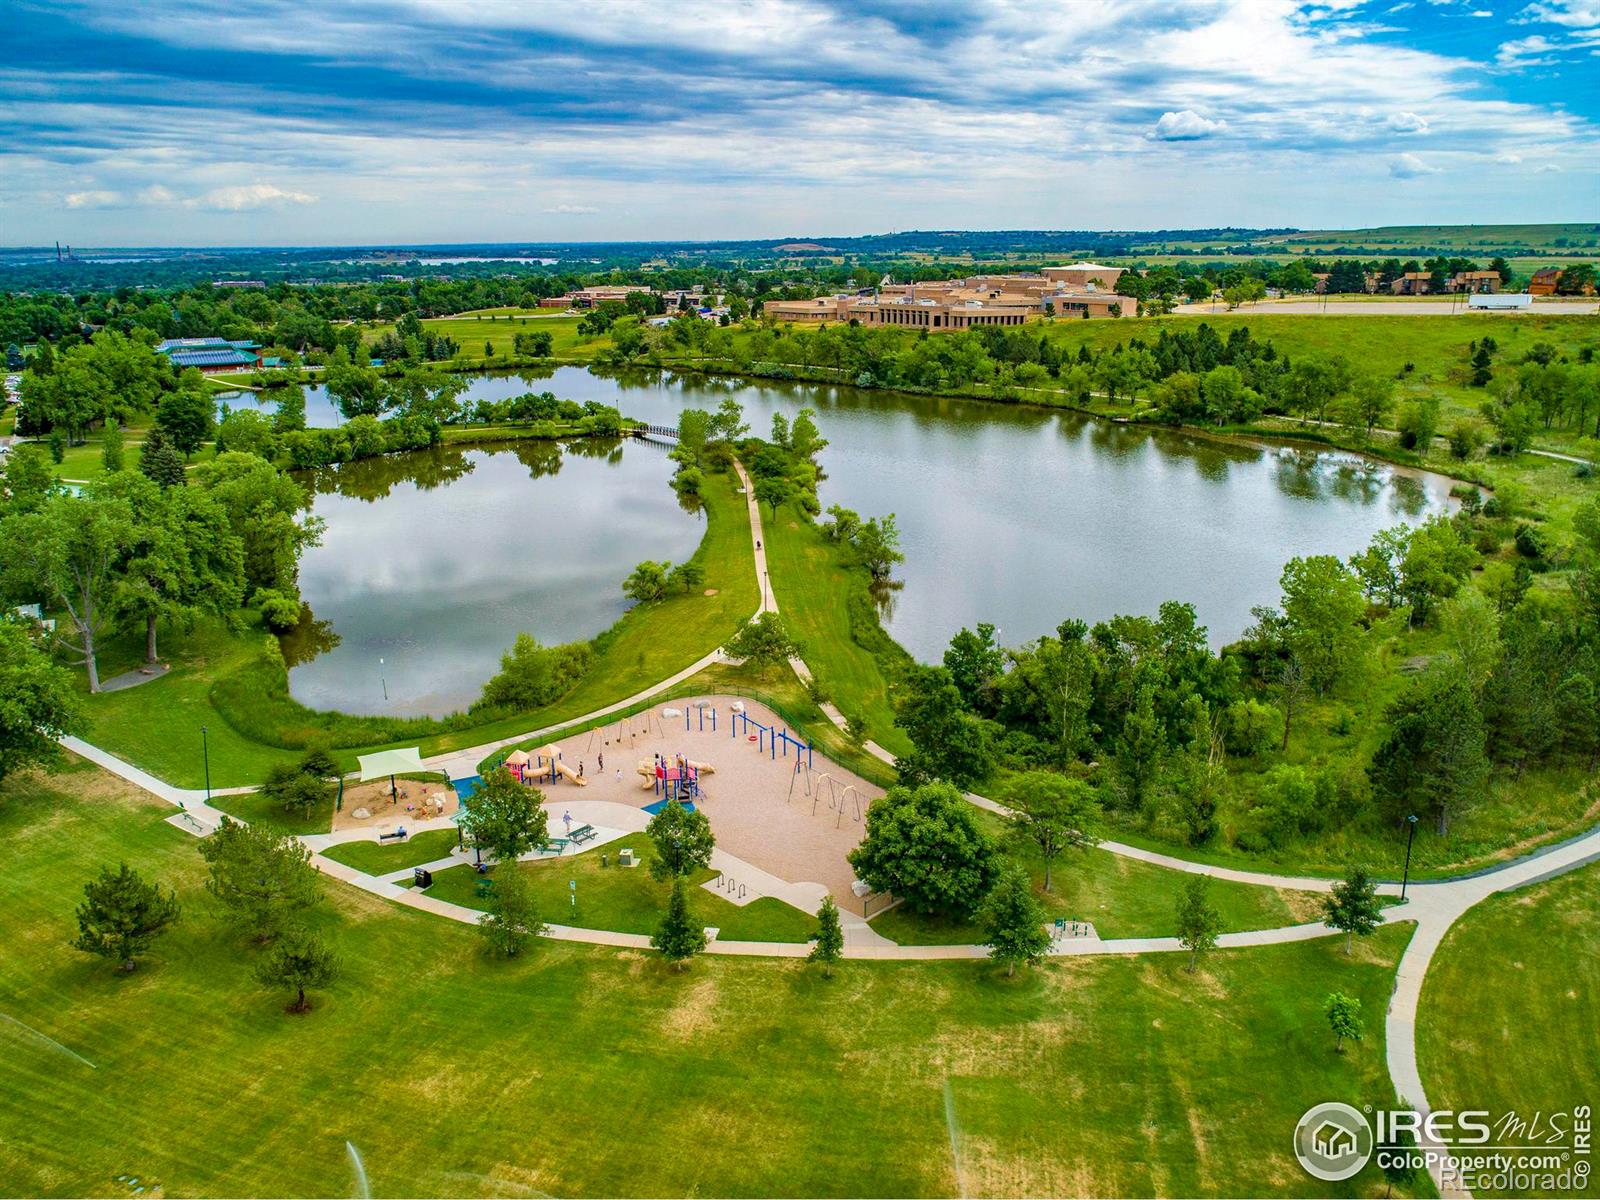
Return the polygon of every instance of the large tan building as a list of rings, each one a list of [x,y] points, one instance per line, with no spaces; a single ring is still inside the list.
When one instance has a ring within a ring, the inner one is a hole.
[[[1077,264],[1036,273],[974,276],[968,278],[881,285],[870,296],[843,294],[791,301],[783,300],[766,301],[762,309],[767,316],[784,321],[856,321],[865,326],[924,329],[933,332],[960,331],[976,327],[1020,325],[1047,315],[1074,317],[1134,316],[1137,310],[1137,300],[1116,293],[1111,286],[1119,279],[1123,269]]]

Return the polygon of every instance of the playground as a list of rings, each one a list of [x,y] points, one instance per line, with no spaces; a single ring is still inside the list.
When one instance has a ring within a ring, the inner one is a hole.
[[[733,884],[736,904],[773,893],[771,877],[789,884],[817,884],[831,893],[841,908],[861,915],[865,900],[854,892],[855,875],[845,856],[864,838],[866,809],[883,791],[817,753],[764,706],[727,695],[661,703],[646,711],[531,750],[515,750],[504,760],[515,775],[544,790],[553,834],[562,832],[561,816],[572,804],[575,821],[594,802],[625,805],[651,813],[671,799],[694,806],[708,816],[719,850],[751,868],[741,880],[739,867],[723,867],[723,887]]]

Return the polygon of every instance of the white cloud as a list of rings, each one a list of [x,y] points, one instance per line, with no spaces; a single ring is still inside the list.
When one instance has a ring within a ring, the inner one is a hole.
[[[1521,156],[1513,152],[1505,152],[1496,157],[1495,162],[1500,165],[1515,165],[1519,164],[1523,161]]]
[[[223,212],[237,212],[291,204],[310,204],[316,201],[318,197],[307,193],[282,189],[273,184],[252,184],[219,187],[183,202],[190,207]]]
[[[1497,50],[1495,64],[1504,69],[1513,70],[1531,66],[1546,65],[1553,60],[1546,56],[1559,48],[1543,35],[1534,35],[1502,43]]]
[[[1600,26],[1600,0],[1542,0],[1526,7],[1516,20],[1523,24],[1539,21],[1551,23],[1571,28],[1588,28]]]
[[[1225,128],[1225,121],[1207,119],[1189,108],[1179,111],[1166,111],[1158,120],[1149,136],[1154,140],[1173,141],[1196,140],[1211,137]]]
[[[1472,11],[1469,15],[1475,18],[1491,18],[1495,15],[1491,10],[1480,9]]]
[[[563,203],[542,210],[545,214],[562,215],[591,215],[599,213],[600,209],[594,206]]]
[[[148,205],[163,205],[175,203],[178,198],[170,189],[160,184],[153,184],[143,189],[137,194],[137,198],[140,203]]]
[[[122,204],[122,194],[112,190],[85,190],[66,194],[63,198],[66,207],[70,209],[96,209],[113,207]]]
[[[1559,173],[1563,170],[1559,165],[1552,163],[1545,163],[1535,168],[1535,172],[1543,174],[1555,173]]]
[[[1389,161],[1388,170],[1390,176],[1400,179],[1410,179],[1438,173],[1438,168],[1432,166],[1414,154],[1408,152],[1400,154]]]
[[[1395,113],[1389,118],[1388,123],[1389,128],[1399,133],[1426,133],[1429,128],[1429,123],[1425,118],[1413,112],[1407,112]]]

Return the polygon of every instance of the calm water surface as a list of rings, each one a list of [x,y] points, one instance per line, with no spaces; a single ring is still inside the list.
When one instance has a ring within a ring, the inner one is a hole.
[[[580,368],[474,377],[466,396],[504,398],[529,390],[614,404],[628,417],[671,424],[684,407],[715,408],[726,395],[739,399],[754,430],[766,434],[773,413],[815,408],[824,437],[822,503],[846,505],[866,516],[896,513],[906,558],[884,612],[888,630],[920,660],[936,661],[957,629],[990,620],[1011,644],[1048,632],[1070,616],[1093,622],[1120,613],[1153,613],[1164,599],[1189,601],[1217,646],[1233,639],[1249,624],[1251,606],[1277,603],[1282,566],[1294,554],[1353,554],[1379,529],[1446,510],[1449,481],[1339,454],[1224,443],[1174,431],[1139,429],[1043,409],[808,385],[724,382],[660,372],[593,373]],[[469,452],[475,467],[465,479],[429,490],[405,482],[382,505],[344,495],[319,494],[316,512],[330,519],[326,546],[309,556],[301,575],[312,608],[344,638],[338,650],[292,672],[294,693],[308,703],[364,711],[444,711],[470,701],[520,628],[549,643],[598,632],[623,609],[619,581],[642,557],[682,559],[703,528],[679,510],[667,484],[671,464],[658,451],[631,444],[616,460],[566,458],[558,475],[533,480],[516,452]],[[375,662],[385,645],[405,646],[415,666],[384,710]],[[396,469],[387,463],[345,467],[340,478]],[[308,411],[337,415],[308,387]]]
[[[446,448],[349,464],[301,476],[314,493],[313,512],[327,521],[322,545],[303,555],[299,582],[314,619],[285,640],[292,695],[309,706],[358,713],[446,714],[471,704],[521,630],[548,644],[590,638],[612,624],[628,606],[619,584],[643,558],[681,561],[693,553],[704,532],[703,518],[681,509],[669,484],[672,465],[662,450],[642,443],[577,442],[563,450],[550,443],[524,442],[480,449]]]

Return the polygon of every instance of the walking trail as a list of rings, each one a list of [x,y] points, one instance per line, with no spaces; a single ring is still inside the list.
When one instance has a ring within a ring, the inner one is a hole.
[[[1416,1025],[1423,984],[1429,964],[1453,924],[1472,907],[1492,895],[1543,881],[1600,859],[1600,825],[1586,833],[1486,871],[1450,879],[1410,884],[1406,903],[1384,909],[1384,923],[1415,922],[1416,929],[1400,961],[1385,1022],[1387,1067],[1398,1098],[1426,1116],[1430,1109],[1416,1054]],[[410,869],[376,878],[326,857],[320,852],[343,841],[376,839],[377,830],[360,829],[304,838],[322,872],[386,900],[475,925],[482,913],[397,885]],[[200,836],[208,835],[226,815],[209,803],[206,791],[176,788],[80,738],[61,738],[64,747],[183,811],[170,820],[180,828]],[[723,658],[718,649],[650,688],[561,724],[425,759],[426,764],[456,778],[477,773],[477,763],[497,749],[604,718],[659,695]],[[900,945],[881,936],[860,917],[841,910],[846,958],[879,961],[973,960],[988,956],[983,945]],[[1257,886],[1327,893],[1334,882],[1326,878],[1275,874],[1206,864],[1107,840],[1099,846],[1113,853],[1171,869]],[[1050,953],[1058,957],[1182,952],[1178,938],[1165,937],[1104,940],[1093,935],[1057,938]],[[762,599],[755,615],[779,609],[770,585],[759,505],[744,467],[734,463],[747,497],[755,572]],[[1223,949],[1275,945],[1331,936],[1325,923],[1223,934],[1216,943]],[[649,949],[648,936],[551,924],[546,935],[556,940],[632,949]],[[810,944],[719,940],[708,946],[709,954],[798,958],[809,954]],[[605,828],[609,840],[643,826],[644,813],[626,806],[596,803],[595,826]],[[822,899],[805,886],[768,878],[769,892],[808,912]],[[719,850],[711,865],[726,874],[765,875],[757,868]],[[1432,1171],[1442,1196],[1469,1194],[1447,1184],[1442,1166]],[[451,827],[448,817],[414,823],[412,832]],[[967,797],[973,804],[1002,814],[1004,806],[971,792]],[[891,765],[894,756],[870,741],[867,750]],[[790,664],[804,682],[812,678],[805,664],[796,657]],[[845,720],[831,704],[822,706],[831,721],[842,729]],[[211,796],[247,793],[254,788],[212,789]],[[466,860],[451,856],[429,865],[442,869]],[[1381,894],[1398,895],[1399,884],[1379,884]],[[1424,1138],[1423,1149],[1447,1149]]]

